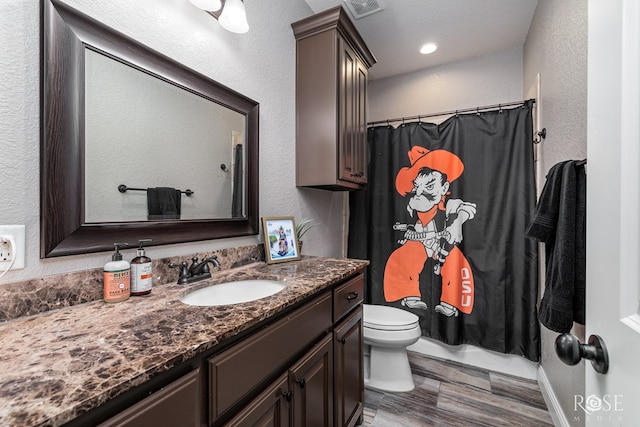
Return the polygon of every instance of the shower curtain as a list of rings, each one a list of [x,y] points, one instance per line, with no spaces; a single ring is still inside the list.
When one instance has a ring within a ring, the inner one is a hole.
[[[349,257],[369,259],[365,297],[366,303],[387,305],[407,310],[419,316],[423,335],[451,345],[470,344],[498,352],[520,355],[536,362],[540,357],[540,332],[536,312],[537,290],[537,243],[525,236],[525,229],[536,207],[531,112],[533,100],[520,107],[453,116],[440,124],[417,122],[403,124],[395,128],[386,125],[368,129],[369,162],[367,190],[350,193]]]

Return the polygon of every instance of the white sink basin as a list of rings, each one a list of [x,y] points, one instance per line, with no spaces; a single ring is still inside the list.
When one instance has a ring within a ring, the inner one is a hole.
[[[235,304],[257,300],[273,295],[281,291],[285,288],[285,284],[277,281],[257,279],[255,280],[244,280],[217,284],[196,290],[182,297],[180,301],[188,305],[201,306],[214,306]]]

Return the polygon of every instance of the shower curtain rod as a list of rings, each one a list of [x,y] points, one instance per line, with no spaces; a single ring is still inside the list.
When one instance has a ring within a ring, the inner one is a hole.
[[[411,120],[433,117],[458,114],[461,113],[475,112],[480,113],[481,111],[492,110],[492,109],[522,105],[529,101],[536,102],[533,98],[529,100],[517,101],[480,107],[462,109],[451,111],[406,117],[382,120],[374,121],[366,123],[368,126],[385,123],[396,122]]]

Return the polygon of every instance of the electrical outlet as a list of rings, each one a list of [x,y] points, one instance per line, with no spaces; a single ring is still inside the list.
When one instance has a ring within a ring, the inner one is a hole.
[[[11,244],[8,242],[4,243],[0,242],[0,272],[4,271],[9,267],[14,256],[16,257],[15,261],[11,269],[23,269],[25,264],[25,225],[0,225],[0,235],[4,236],[9,235],[13,236],[15,243],[15,247],[12,252]]]

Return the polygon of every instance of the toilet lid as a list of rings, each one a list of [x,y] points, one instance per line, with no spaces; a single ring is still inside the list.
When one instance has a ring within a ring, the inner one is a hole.
[[[373,305],[363,304],[363,325],[368,328],[386,330],[402,330],[413,329],[419,325],[419,318],[414,314],[401,309],[387,306],[377,305]]]

